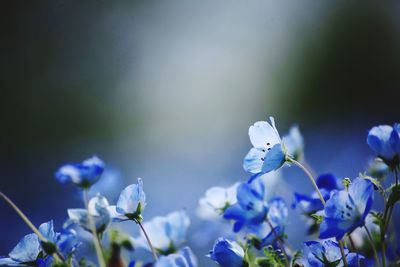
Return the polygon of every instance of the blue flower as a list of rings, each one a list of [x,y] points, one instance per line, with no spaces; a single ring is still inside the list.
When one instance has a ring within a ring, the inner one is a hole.
[[[390,163],[387,165],[392,165],[393,163],[398,164],[400,151],[400,124],[396,123],[393,127],[388,125],[382,125],[373,127],[369,132],[367,138],[367,142],[371,149],[377,153],[379,157],[381,157],[385,162]]]
[[[88,212],[93,219],[97,232],[103,232],[106,228],[110,222],[110,215],[108,210],[109,208],[109,204],[106,198],[99,194],[95,197],[91,198],[88,204],[88,209],[68,209],[68,215],[70,220],[75,223],[79,225],[87,231],[91,232],[89,223]]]
[[[304,154],[304,141],[299,129],[298,126],[292,126],[290,129],[288,134],[282,137],[282,140],[284,145],[286,149],[286,153],[296,160],[300,160],[303,158]]]
[[[249,128],[249,134],[250,140],[253,146],[245,157],[244,159],[243,166],[245,170],[252,173],[266,173],[279,168],[285,163],[285,153],[282,145],[282,141],[278,132],[275,126],[274,118],[270,117],[271,124],[265,121],[261,121],[257,122]]]
[[[265,188],[264,184],[260,179],[256,179],[251,182],[245,183],[241,183],[237,190],[237,203],[227,208],[224,213],[224,218],[230,220],[234,220],[234,231],[237,232],[241,230],[243,226],[252,225],[258,225],[264,222],[267,215],[268,209],[268,204],[266,199]]]
[[[83,188],[89,188],[93,184],[97,182],[104,170],[104,163],[101,159],[96,156],[94,156],[86,160],[81,163],[68,164],[61,166],[55,174],[56,179],[62,184],[70,182],[79,186]]]
[[[40,252],[41,252],[41,247],[40,242],[36,234],[32,233],[27,235],[22,238],[20,242],[16,245],[10,253],[8,258],[0,258],[0,266],[2,265],[13,266],[17,266],[34,265]]]
[[[390,171],[389,166],[382,160],[378,158],[372,160],[370,160],[368,164],[368,172],[372,177],[377,178],[381,180],[385,178],[383,177],[386,177]]]
[[[185,211],[176,211],[164,216],[159,216],[155,217],[150,221],[143,223],[143,227],[144,227],[155,249],[156,249],[162,254],[167,254],[175,252],[178,247],[185,241],[186,237],[186,233],[188,228],[190,224],[190,220]],[[141,231],[141,236],[136,239],[136,244],[141,247],[150,250],[144,235]]]
[[[223,213],[225,209],[237,202],[236,196],[237,190],[239,183],[236,183],[227,188],[219,187],[212,187],[207,190],[204,197],[199,200],[199,207],[198,212],[201,217],[205,219],[213,219],[217,217]]]
[[[237,243],[223,238],[219,238],[214,244],[213,248],[207,256],[216,262],[222,267],[244,267],[244,252],[241,246]]]
[[[367,216],[371,208],[373,201],[373,195],[374,191],[373,184],[368,180],[360,178],[357,178],[349,185],[348,190],[335,191],[327,202],[324,210],[325,216],[320,226],[320,238],[325,238],[336,237],[338,241],[347,233],[359,227],[364,225],[366,216]]]
[[[114,221],[132,220],[137,221],[142,221],[141,213],[144,209],[146,205],[146,196],[143,190],[143,182],[141,178],[137,178],[137,184],[132,184],[128,186],[122,191],[120,195],[116,206],[110,206],[108,209]]]
[[[45,256],[47,251],[45,249],[49,248],[49,245],[53,244],[54,245],[53,249],[56,249],[55,245],[57,244],[59,234],[54,231],[53,221],[51,221],[41,224],[38,229],[39,231],[48,242],[46,243],[41,242],[36,234],[32,233],[25,236],[20,241],[9,254],[7,259],[6,257],[0,258],[0,265],[18,266],[33,265],[37,264],[38,265],[42,264],[43,266]],[[38,257],[41,252],[43,257],[43,258]]]
[[[316,191],[314,191],[311,196],[298,193],[294,193],[295,201],[294,205],[300,208],[302,212],[309,214],[315,213],[315,212],[323,209],[324,207]],[[343,189],[343,185],[341,184],[340,180],[331,174],[324,174],[319,176],[316,180],[317,185],[325,201],[327,201],[330,197],[331,192],[334,190],[339,190]]]
[[[197,260],[195,256],[189,247],[185,247],[182,249],[177,253],[170,254],[166,256],[161,256],[157,262],[155,263],[154,267],[197,267],[198,265]]]
[[[284,233],[285,227],[287,223],[288,215],[288,210],[287,206],[285,202],[282,198],[277,197],[272,199],[268,202],[269,210],[268,209],[267,219],[273,228],[272,230],[269,224],[267,226],[268,231],[267,235],[263,234],[264,238],[262,240],[262,246],[274,245],[278,237],[282,237]]]
[[[305,242],[305,244],[308,249],[308,254],[304,256],[306,256],[309,264],[313,267],[334,266],[344,266],[343,264],[342,257],[339,245],[335,242],[331,240],[325,240],[320,242],[314,241]],[[365,258],[357,253],[350,253],[348,249],[344,248],[347,263],[349,267],[354,267],[359,266],[359,261]]]

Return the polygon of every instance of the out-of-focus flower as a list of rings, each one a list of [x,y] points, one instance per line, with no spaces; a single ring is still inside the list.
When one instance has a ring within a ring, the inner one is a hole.
[[[89,219],[88,215],[92,216],[97,232],[101,233],[104,231],[110,222],[110,215],[108,210],[109,208],[109,204],[106,198],[98,194],[98,195],[90,199],[88,205],[88,209],[68,209],[68,215],[70,220],[78,224],[87,231],[92,232],[89,224]]]
[[[30,264],[33,265],[38,260],[38,256],[41,251],[41,247],[40,242],[36,234],[32,233],[25,236],[19,242],[8,255],[9,257],[0,258],[0,265],[15,266],[25,266]]]
[[[324,208],[323,204],[320,199],[317,192],[315,190],[310,196],[308,195],[298,193],[294,193],[295,201],[294,206],[299,207],[302,212],[308,214],[314,213]],[[319,176],[316,180],[317,185],[325,201],[329,200],[331,193],[335,190],[339,190],[343,189],[343,185],[341,184],[340,180],[331,174],[324,174]]]
[[[339,244],[331,240],[325,240],[320,242],[314,241],[305,242],[305,244],[309,250],[306,256],[309,264],[313,267],[336,266],[341,267],[339,266],[344,266],[340,249]],[[353,267],[360,266],[359,263],[360,260],[364,259],[364,257],[356,253],[352,253],[346,248],[344,248],[347,263],[349,267]]]
[[[201,218],[208,219],[213,219],[217,217],[223,213],[225,209],[237,202],[236,198],[236,194],[239,183],[236,183],[227,188],[221,187],[212,187],[207,190],[204,197],[199,200],[199,206],[198,213]]]
[[[286,204],[282,198],[273,198],[268,203],[269,208],[267,218],[269,222],[273,228],[272,229],[268,223],[268,231],[267,235],[263,234],[262,244],[263,246],[272,245],[277,241],[277,238],[281,238],[284,232],[288,217],[288,209]]]
[[[57,250],[64,255],[69,255],[70,250],[67,254],[63,243],[65,237],[62,233],[58,233],[54,231],[53,220],[41,224],[38,229],[39,231],[48,242],[42,242],[35,233],[27,234],[29,235],[24,236],[21,240],[13,249],[9,254],[8,257],[4,257],[0,258],[0,266],[4,265],[11,266],[50,266],[52,259],[49,255]]]
[[[197,267],[198,265],[197,260],[195,256],[189,247],[184,247],[177,253],[170,254],[166,256],[161,256],[154,266],[157,267]]]
[[[237,193],[237,203],[227,208],[224,213],[224,218],[230,220],[234,220],[234,231],[237,232],[241,230],[243,226],[252,225],[258,225],[262,223],[265,219],[267,215],[268,209],[268,204],[266,199],[265,188],[264,184],[261,180],[257,179],[250,182],[242,183],[238,186]]]
[[[369,132],[367,138],[367,142],[371,149],[378,154],[378,156],[388,163],[389,166],[399,163],[400,145],[400,124],[396,123],[393,127],[388,125],[381,125],[373,127]]]
[[[325,238],[336,237],[338,241],[347,233],[359,227],[364,225],[366,216],[367,216],[371,208],[373,201],[373,194],[374,192],[373,185],[368,179],[357,178],[349,185],[348,190],[335,191],[327,202],[324,210],[325,216],[320,226],[320,238]]]
[[[384,179],[388,174],[390,172],[390,168],[389,167],[384,161],[378,158],[376,158],[368,162],[368,171],[371,176],[380,180]]]
[[[184,242],[186,238],[186,233],[188,228],[190,224],[190,220],[185,211],[177,211],[169,213],[165,216],[159,216],[155,217],[150,221],[143,223],[143,226],[147,233],[154,247],[159,253],[164,254],[169,254],[175,252]],[[144,235],[141,231],[141,236],[136,239],[136,245],[144,248],[150,250]]]
[[[116,206],[109,206],[109,210],[110,214],[114,221],[132,220],[137,221],[141,221],[142,219],[141,214],[144,209],[146,205],[146,196],[143,190],[143,182],[141,178],[137,178],[137,184],[132,184],[128,186],[122,191],[120,195]]]
[[[63,184],[70,182],[79,186],[83,188],[89,188],[93,184],[97,182],[104,170],[104,163],[101,159],[96,156],[94,156],[80,163],[66,164],[59,168],[55,175],[56,179]]]
[[[296,160],[300,160],[303,158],[304,154],[304,142],[302,134],[301,134],[298,126],[296,125],[291,127],[288,134],[282,137],[282,140],[284,145],[286,149],[287,154],[291,156],[292,158]]]
[[[244,159],[243,166],[246,171],[253,173],[266,173],[279,168],[285,163],[285,154],[284,149],[282,145],[282,141],[277,130],[275,126],[274,118],[270,116],[270,123],[265,121],[261,121],[257,122],[249,128],[249,134],[250,140],[253,146],[245,157]]]
[[[208,255],[211,259],[218,263],[222,267],[240,267],[244,266],[244,252],[242,248],[239,244],[234,241],[230,241],[223,238],[218,238],[214,244],[213,248]]]

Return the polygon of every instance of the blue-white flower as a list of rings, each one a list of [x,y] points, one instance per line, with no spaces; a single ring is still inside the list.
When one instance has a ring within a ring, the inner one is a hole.
[[[68,209],[68,215],[70,220],[79,225],[87,231],[91,232],[89,223],[89,219],[88,214],[91,216],[94,222],[97,232],[103,232],[106,228],[110,222],[110,215],[108,210],[109,208],[109,204],[106,198],[98,194],[98,195],[90,199],[88,205],[88,209]]]
[[[258,232],[258,235],[261,235],[262,239],[262,246],[274,245],[277,240],[277,238],[281,238],[284,233],[285,227],[287,225],[288,215],[288,210],[287,206],[285,202],[282,198],[277,197],[270,200],[268,203],[269,208],[267,216],[268,221],[273,228],[271,229],[270,225],[264,222],[264,229],[268,230],[267,234],[261,232]]]
[[[242,248],[239,244],[234,241],[230,241],[223,238],[218,238],[214,244],[213,248],[208,255],[212,260],[216,262],[222,267],[244,267],[244,252]]]
[[[167,255],[168,256],[161,256],[155,264],[154,267],[197,267],[198,265],[197,260],[195,256],[189,247],[183,247],[179,252]]]
[[[270,123],[265,121],[260,121],[253,124],[249,129],[249,134],[250,140],[253,146],[245,157],[244,159],[243,166],[246,171],[253,173],[266,173],[279,168],[285,163],[285,154],[284,149],[282,145],[282,141],[278,132],[275,126],[274,118],[270,116]]]
[[[368,164],[368,173],[373,177],[381,180],[385,178],[383,177],[386,177],[390,171],[390,169],[388,165],[382,160],[378,158],[372,160],[370,160]]]
[[[304,142],[302,134],[300,132],[299,127],[296,125],[291,127],[288,134],[282,137],[282,141],[286,150],[286,153],[292,157],[293,159],[298,160],[298,161],[302,159],[304,155]]]
[[[400,151],[400,124],[396,123],[393,127],[388,125],[382,125],[373,127],[369,132],[367,138],[367,142],[371,149],[377,153],[379,157],[380,157],[391,166],[393,163],[398,164]]]
[[[164,216],[159,216],[155,217],[150,221],[143,223],[143,227],[144,227],[154,247],[159,253],[163,254],[167,254],[175,252],[184,242],[186,238],[186,233],[188,228],[190,224],[190,220],[185,211],[176,211]],[[144,235],[141,231],[141,236],[136,240],[136,244],[148,250],[150,250]]]
[[[50,253],[49,249],[54,250],[58,249],[62,253],[63,251],[59,246],[62,235],[54,231],[53,221],[51,221],[41,224],[38,229],[41,234],[48,241],[45,243],[40,241],[37,235],[34,233],[29,234],[23,237],[21,240],[8,255],[9,257],[0,258],[0,265],[17,266],[27,266],[42,265],[48,261],[48,253]]]
[[[338,241],[347,233],[359,227],[364,225],[366,216],[367,216],[371,208],[373,201],[373,196],[374,190],[373,185],[368,179],[357,178],[349,185],[348,190],[335,191],[327,202],[324,210],[325,216],[320,226],[320,238],[336,237]]]
[[[308,248],[308,252],[306,256],[309,264],[313,267],[336,266],[340,267],[344,266],[340,249],[339,244],[331,240],[325,240],[320,242],[314,241],[305,242],[306,247]],[[364,257],[356,253],[351,253],[347,248],[343,248],[345,253],[347,262],[349,267],[353,267],[360,266],[359,263],[360,260],[364,259]]]
[[[128,220],[141,221],[142,219],[141,214],[144,209],[146,205],[146,196],[143,190],[143,182],[141,178],[137,178],[137,184],[132,184],[128,186],[122,191],[120,195],[116,206],[110,206],[108,209],[110,214],[114,221],[119,221]]]
[[[212,187],[207,190],[204,197],[199,200],[199,207],[198,212],[199,216],[205,219],[213,219],[217,217],[223,213],[225,209],[237,202],[236,196],[237,188],[240,183],[236,183],[227,188],[221,187]]]
[[[94,156],[80,163],[66,164],[59,168],[55,175],[56,179],[61,183],[72,183],[77,185],[83,188],[89,188],[93,184],[97,182],[104,170],[104,163],[101,159],[96,156]]]
[[[41,247],[40,242],[36,234],[32,233],[25,236],[19,242],[8,255],[9,257],[0,258],[0,265],[15,266],[31,266],[35,265],[38,256],[41,251]]]
[[[314,191],[311,195],[307,195],[298,193],[294,193],[295,201],[294,206],[299,207],[302,212],[307,214],[311,214],[323,209],[324,207],[316,191]],[[340,190],[344,188],[340,180],[331,174],[324,174],[317,177],[316,182],[319,189],[325,201],[329,200],[331,193],[335,190]]]
[[[238,187],[237,192],[237,203],[233,205],[228,207],[224,212],[224,218],[230,220],[234,220],[234,231],[237,232],[241,230],[243,226],[259,225],[259,224],[263,223],[267,215],[268,209],[268,203],[266,199],[265,187],[263,183],[259,178],[250,182],[245,183],[241,183]]]

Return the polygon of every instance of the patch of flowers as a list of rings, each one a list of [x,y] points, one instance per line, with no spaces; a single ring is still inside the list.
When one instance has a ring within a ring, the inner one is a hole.
[[[142,216],[147,203],[143,180],[139,177],[135,183],[127,186],[122,191],[116,203],[111,203],[99,193],[89,198],[89,190],[100,180],[105,168],[104,162],[95,156],[80,163],[65,164],[56,171],[55,176],[60,183],[75,185],[82,193],[83,207],[67,209],[68,218],[60,228],[55,228],[52,219],[36,227],[5,193],[0,192],[1,198],[14,209],[33,231],[23,237],[8,255],[0,258],[0,266],[77,266],[182,267],[198,267],[198,257],[209,257],[207,267],[216,264],[223,267],[304,266],[400,266],[400,246],[396,243],[395,232],[396,224],[392,219],[393,212],[400,199],[400,186],[398,182],[398,174],[400,167],[400,124],[376,126],[369,130],[366,140],[375,158],[368,163],[368,169],[351,179],[347,177],[340,179],[329,173],[315,175],[305,159],[303,138],[297,126],[293,126],[287,135],[281,137],[272,117],[267,121],[260,121],[249,127],[250,142],[252,146],[243,161],[243,169],[249,173],[249,178],[225,187],[211,187],[198,202],[201,218],[219,224],[223,221],[231,227],[224,235],[211,237],[215,242],[207,255],[195,255],[186,243],[190,219],[183,209],[149,219]],[[294,202],[289,206],[281,196],[270,197],[272,189],[268,180],[284,167],[298,167],[315,189],[310,192],[292,192]],[[294,209],[301,213],[307,226],[307,239],[301,244],[290,244],[286,230]],[[131,236],[118,227],[124,221],[138,226],[138,236]],[[130,252],[141,247],[148,254],[129,256]],[[383,204],[383,209],[376,209],[375,201]]]

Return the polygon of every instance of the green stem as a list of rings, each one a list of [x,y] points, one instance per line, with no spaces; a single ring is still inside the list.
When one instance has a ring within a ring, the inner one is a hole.
[[[344,250],[344,248],[343,241],[341,240],[338,241],[339,244],[341,253],[344,266],[344,267],[348,267],[346,256]]]
[[[268,219],[267,217],[266,220],[266,221],[271,229],[272,232],[275,237],[276,238],[279,245],[284,255],[285,265],[285,266],[289,267],[290,265],[289,263],[287,254],[285,250],[283,242],[280,237],[276,232],[274,228]]]
[[[288,161],[293,163],[297,166],[306,174],[313,185],[323,205],[325,206],[325,204],[326,204],[321,192],[320,191],[316,183],[314,178],[309,170],[299,162],[297,161],[292,158],[288,158]]]
[[[0,190],[0,197],[17,213],[33,232],[37,235],[41,242],[47,243],[49,242],[40,232],[36,227],[29,219],[18,207],[11,199],[2,192]],[[56,261],[65,261],[64,257],[58,252],[56,252],[52,254]]]
[[[90,213],[88,206],[88,194],[87,189],[83,190],[83,198],[85,206],[87,213],[89,226],[93,236],[93,241],[95,248],[98,261],[100,267],[106,267],[106,265],[103,254],[100,241],[98,237],[98,236],[95,224],[92,216]]]
[[[371,234],[366,225],[364,225],[364,227],[366,231],[370,245],[372,248],[374,253],[374,257],[377,265],[379,266],[377,267],[380,267],[380,263],[379,259],[375,246],[373,242],[373,239]]]
[[[135,221],[139,226],[144,234],[150,248],[152,252],[153,256],[156,261],[158,260],[158,257],[154,247],[153,246],[148,235],[140,221]]]

